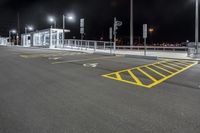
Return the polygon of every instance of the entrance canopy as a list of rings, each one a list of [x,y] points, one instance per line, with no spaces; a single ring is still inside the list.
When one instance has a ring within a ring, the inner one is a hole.
[[[22,34],[21,37],[21,42],[22,46],[27,47],[54,47],[63,45],[63,40],[64,42],[63,36],[64,38],[63,33],[63,29],[57,29],[49,28],[51,29],[46,29],[38,31],[25,34]],[[70,32],[70,30],[64,30],[65,34],[66,33]]]

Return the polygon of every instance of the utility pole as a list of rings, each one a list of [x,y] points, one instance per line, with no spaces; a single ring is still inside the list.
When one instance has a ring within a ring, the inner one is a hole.
[[[65,41],[64,43],[65,39],[65,18],[66,18],[64,14],[63,16],[63,38],[62,36],[63,40],[63,48],[65,43]]]
[[[19,45],[19,41],[20,29],[20,15],[18,11],[17,16],[17,38],[16,36],[17,41],[17,45]]]
[[[12,45],[11,38],[11,31],[9,31],[9,44]]]
[[[144,56],[148,55],[147,54],[147,42],[148,30],[147,31],[148,28],[147,24],[143,24],[143,32],[144,46]]]
[[[27,25],[25,28],[25,46],[27,46],[27,40],[28,42],[27,35]]]
[[[115,16],[114,21],[114,29],[113,33],[114,37],[114,52],[116,50],[117,36],[117,30],[118,30],[120,26],[122,26],[123,23],[120,21],[119,22]]]
[[[130,0],[130,45],[132,50],[134,40],[134,36],[133,25],[133,0]]]
[[[199,0],[196,0],[196,9],[195,13],[196,11],[195,16],[196,14],[195,21],[195,40],[196,50],[196,54],[199,54],[199,48],[198,50],[199,46],[198,47],[199,43]]]
[[[114,45],[116,45],[117,35],[117,30],[118,28],[116,24],[117,20],[115,16],[114,21],[114,34],[113,32],[114,36]]]

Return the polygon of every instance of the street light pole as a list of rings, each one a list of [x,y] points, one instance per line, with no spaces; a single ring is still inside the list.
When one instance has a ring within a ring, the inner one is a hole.
[[[54,23],[54,28],[57,28],[57,24],[56,19]]]
[[[196,11],[195,24],[195,40],[196,50],[196,54],[199,54],[199,48],[198,50],[199,46],[198,47],[199,39],[199,0],[196,0]]]
[[[25,27],[25,46],[27,46],[27,27]]]
[[[11,41],[11,31],[9,31],[9,40],[10,46],[12,44]]]
[[[16,30],[9,30],[9,41],[11,46],[12,44],[12,36],[10,35],[15,34],[16,34]]]
[[[65,18],[66,18],[64,14],[63,17],[63,46],[64,48],[65,35]]]
[[[134,36],[133,33],[134,35],[133,31],[134,33],[133,28],[133,0],[130,0],[130,45],[132,49],[133,45]]]

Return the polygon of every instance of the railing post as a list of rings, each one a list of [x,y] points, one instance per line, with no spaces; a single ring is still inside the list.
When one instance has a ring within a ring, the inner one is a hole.
[[[96,52],[97,46],[97,42],[94,42],[94,52]]]
[[[75,39],[75,49],[77,46],[77,41]]]
[[[116,51],[116,43],[115,41],[113,46],[114,48],[113,47],[114,50],[114,54]]]
[[[106,43],[104,41],[104,51],[106,48]]]
[[[88,40],[88,49],[90,49],[90,42]]]

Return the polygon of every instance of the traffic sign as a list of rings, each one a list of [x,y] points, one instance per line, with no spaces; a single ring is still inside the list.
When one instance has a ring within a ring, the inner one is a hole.
[[[80,19],[80,27],[82,28],[86,27],[83,25],[85,25],[85,21],[82,17],[82,19]]]
[[[147,24],[143,24],[143,38],[146,39],[147,37],[147,32],[148,34],[147,29]]]
[[[81,27],[80,30],[80,34],[84,34],[85,32],[84,28]]]

